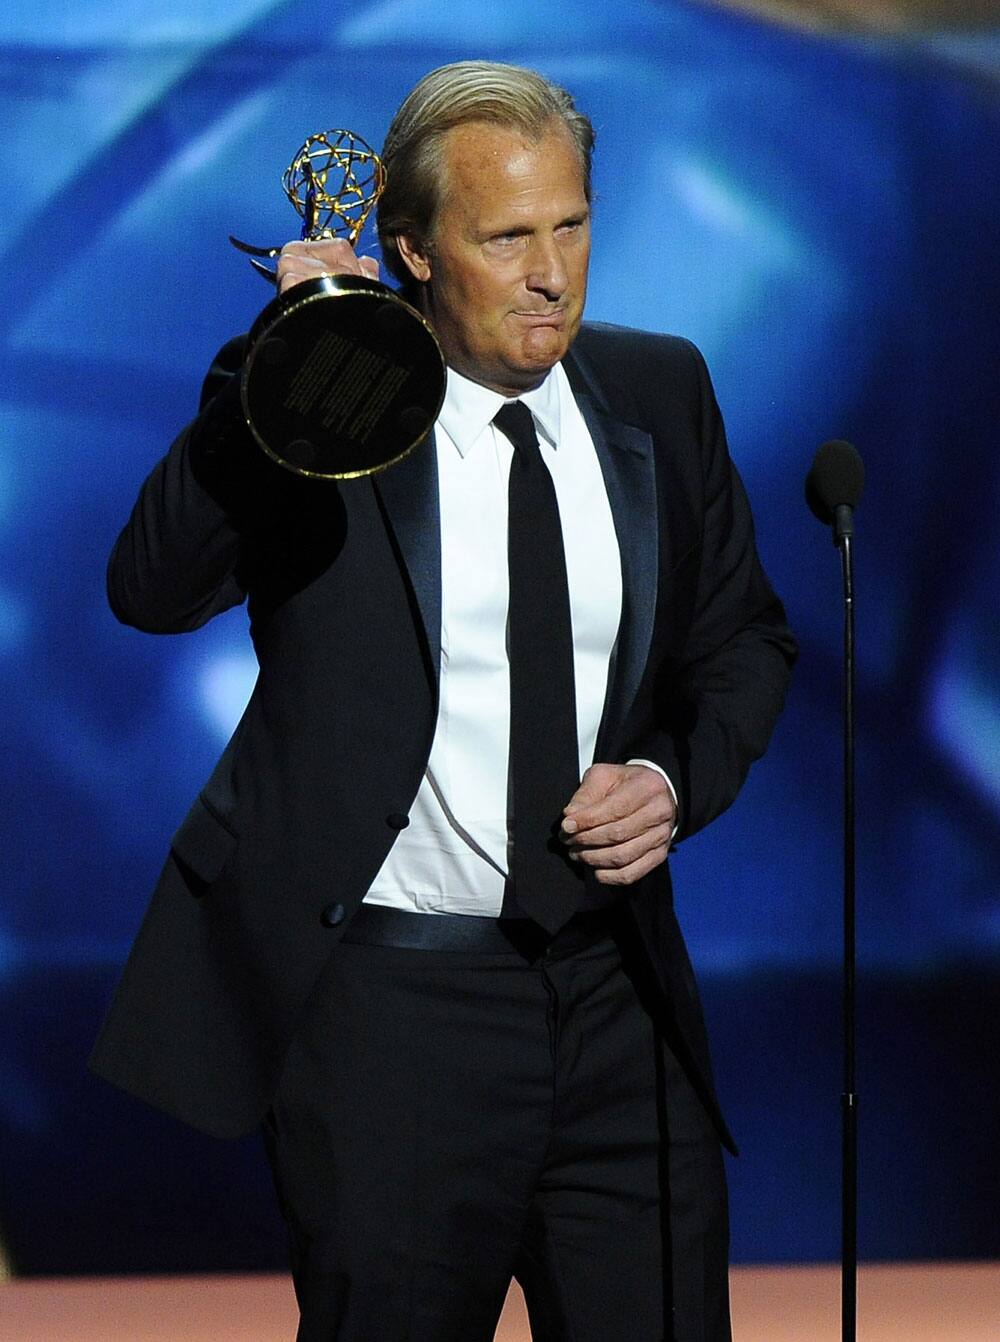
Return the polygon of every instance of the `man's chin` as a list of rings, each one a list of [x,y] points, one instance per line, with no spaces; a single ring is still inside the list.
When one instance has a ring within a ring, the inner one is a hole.
[[[533,379],[536,386],[547,374],[567,353],[571,342],[562,330],[548,329],[544,331],[533,331],[529,339],[522,342],[516,354],[512,355],[508,366],[513,374]]]
[[[539,386],[550,371],[567,353],[570,343],[562,332],[557,338],[543,341],[533,339],[501,351],[491,367],[470,363],[464,366],[457,363],[452,365],[472,380],[508,396],[515,396]]]
[[[504,370],[498,388],[506,393],[517,394],[531,390],[540,385],[547,375],[562,356],[530,361],[525,360],[514,364],[509,364]]]
[[[526,333],[520,344],[520,354],[526,364],[536,364],[547,363],[550,368],[564,356],[575,333],[575,327],[570,333],[564,324],[550,326],[537,326]]]

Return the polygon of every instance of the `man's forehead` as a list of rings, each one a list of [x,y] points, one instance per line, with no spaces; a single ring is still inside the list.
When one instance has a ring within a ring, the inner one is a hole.
[[[556,118],[551,118],[536,134],[518,125],[483,121],[464,122],[445,131],[443,143],[446,157],[455,165],[466,163],[473,165],[499,164],[519,155],[560,155],[568,151],[578,157],[576,147],[569,129]]]
[[[445,134],[443,145],[443,165],[446,182],[476,184],[516,184],[519,179],[544,171],[568,171],[578,174],[581,190],[584,184],[584,172],[577,147],[568,128],[556,118],[546,123],[540,134],[534,134],[516,125],[508,126],[490,122],[469,122],[450,128]]]

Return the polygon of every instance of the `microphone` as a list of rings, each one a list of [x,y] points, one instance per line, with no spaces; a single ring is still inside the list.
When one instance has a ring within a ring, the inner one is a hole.
[[[853,567],[853,511],[863,492],[865,472],[861,457],[853,445],[840,439],[825,442],[817,451],[804,488],[809,509],[823,524],[832,525],[834,545],[840,550],[843,579],[844,613],[844,699],[843,921],[844,931],[843,989],[844,1083],[842,1097],[841,1231],[841,1342],[856,1342],[857,1290],[857,1169],[856,1014],[856,856],[854,692],[855,678]]]
[[[834,528],[834,544],[839,546],[844,538],[853,535],[853,510],[862,495],[865,476],[864,464],[860,455],[852,444],[843,440],[829,440],[818,449],[806,480],[805,493],[807,504],[818,520]]]

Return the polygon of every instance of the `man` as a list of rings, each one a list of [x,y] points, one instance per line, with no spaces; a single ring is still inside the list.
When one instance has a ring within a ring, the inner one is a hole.
[[[726,1205],[719,1140],[730,1141],[716,1102],[696,989],[673,911],[665,859],[672,840],[699,830],[731,802],[779,713],[794,646],[754,551],[751,522],[702,360],[686,341],[581,325],[589,260],[591,127],[564,92],[527,70],[467,62],[429,74],[401,106],[387,137],[379,228],[385,261],[435,329],[449,367],[447,395],[431,441],[383,475],[333,486],[284,474],[251,445],[238,405],[241,341],[226,347],[208,378],[202,411],[147,480],[109,566],[110,601],[120,618],[151,631],[188,630],[247,597],[261,677],[230,746],[179,831],[93,1060],[98,1071],[208,1132],[235,1136],[261,1121],[291,1242],[303,1340],[470,1342],[491,1338],[511,1275],[522,1281],[536,1339],[614,1342],[729,1338]],[[325,270],[375,274],[375,265],[337,242],[288,244],[278,266],[282,290]]]

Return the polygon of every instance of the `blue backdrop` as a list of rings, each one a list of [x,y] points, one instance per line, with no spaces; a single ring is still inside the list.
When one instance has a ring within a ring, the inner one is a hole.
[[[673,858],[682,921],[702,978],[723,1099],[745,1154],[731,1167],[735,1257],[753,1261],[833,1258],[839,1243],[839,564],[828,537],[804,509],[801,483],[816,445],[831,435],[855,440],[870,474],[859,517],[861,1253],[869,1258],[1000,1255],[995,1205],[1000,985],[1000,697],[998,467],[1000,35],[865,40],[800,33],[683,0],[628,0],[613,11],[585,0],[440,3],[218,0],[188,7],[15,0],[0,21],[1,268],[9,297],[0,314],[0,687],[4,701],[0,975],[0,1234],[13,1267],[26,1273],[270,1266],[283,1262],[283,1238],[254,1142],[213,1144],[120,1096],[83,1072],[85,1057],[173,830],[229,735],[255,674],[240,611],[184,639],[153,638],[117,627],[103,602],[103,562],[143,476],[192,412],[205,364],[225,337],[247,326],[267,294],[225,235],[270,241],[296,231],[277,179],[304,135],[335,123],[380,142],[394,108],[420,74],[469,54],[533,65],[571,88],[598,128],[594,257],[589,316],[689,335],[705,350],[756,514],[762,554],[802,643],[802,662],[774,745],[731,812]]]

